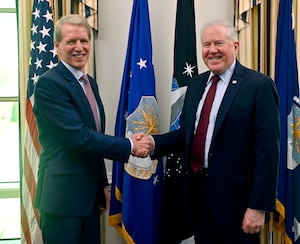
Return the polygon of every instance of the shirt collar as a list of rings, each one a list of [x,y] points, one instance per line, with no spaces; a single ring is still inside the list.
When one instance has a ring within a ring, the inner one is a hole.
[[[219,75],[220,79],[221,80],[227,84],[229,83],[230,79],[231,78],[234,71],[235,66],[236,64],[236,60],[234,60],[234,61],[231,65],[223,74]],[[207,82],[207,84],[209,84],[211,80],[211,79],[214,75],[211,71],[209,77],[209,78]]]
[[[66,67],[73,75],[77,80],[80,80],[83,74],[83,73],[70,65],[65,62],[61,60],[61,61]]]

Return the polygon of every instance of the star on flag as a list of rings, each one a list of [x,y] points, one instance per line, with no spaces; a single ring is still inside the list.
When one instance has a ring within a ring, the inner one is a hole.
[[[186,66],[184,67],[185,71],[181,74],[186,74],[191,77],[192,77],[194,72],[193,69],[197,66],[193,66],[192,68],[192,65],[187,63],[186,61]]]
[[[147,68],[146,64],[147,60],[142,60],[144,59],[140,58],[140,61],[136,64],[140,66],[140,70],[143,68]]]

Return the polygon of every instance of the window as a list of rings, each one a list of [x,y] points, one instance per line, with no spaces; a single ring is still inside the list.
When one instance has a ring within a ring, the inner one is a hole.
[[[2,47],[0,63],[0,146],[1,150],[0,157],[0,239],[15,239],[20,238],[20,196],[19,183],[20,179],[19,166],[19,110],[18,83],[18,52],[17,29],[17,24],[15,0],[0,0],[0,30],[2,34],[2,38],[0,38],[0,46]]]

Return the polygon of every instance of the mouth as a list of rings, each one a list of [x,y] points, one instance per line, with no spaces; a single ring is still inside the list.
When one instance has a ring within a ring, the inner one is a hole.
[[[210,57],[209,60],[216,61],[214,60],[219,60],[223,57]]]
[[[81,58],[85,56],[85,54],[73,54],[73,57],[77,58]]]

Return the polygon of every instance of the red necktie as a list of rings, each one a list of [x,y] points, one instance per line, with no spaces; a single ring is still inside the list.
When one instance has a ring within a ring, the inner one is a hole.
[[[202,168],[204,164],[205,145],[206,139],[206,135],[209,121],[210,113],[214,99],[217,83],[220,78],[218,77],[220,76],[213,76],[212,81],[211,87],[210,87],[204,102],[199,120],[198,125],[193,141],[191,155],[191,165],[194,171],[195,172],[196,172]]]
[[[83,73],[82,78],[84,82],[84,87],[86,94],[87,97],[91,107],[93,114],[97,129],[98,132],[99,130],[100,124],[100,120],[98,115],[96,101],[94,94],[91,87],[90,82],[86,74],[84,74]]]

